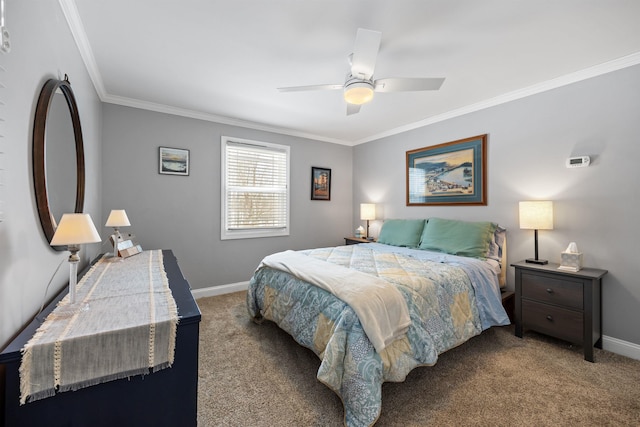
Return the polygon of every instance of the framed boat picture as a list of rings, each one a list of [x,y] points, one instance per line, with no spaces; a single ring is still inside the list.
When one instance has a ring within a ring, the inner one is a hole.
[[[487,134],[413,150],[406,152],[406,206],[441,205],[487,205],[486,176],[486,148]]]

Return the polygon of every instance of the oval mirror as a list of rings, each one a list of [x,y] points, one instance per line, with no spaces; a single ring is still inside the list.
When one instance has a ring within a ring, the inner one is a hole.
[[[43,86],[36,106],[33,135],[33,168],[36,202],[41,224],[48,243],[52,239],[58,222],[63,213],[75,212],[79,213],[83,211],[85,178],[83,140],[77,105],[66,74],[64,80],[49,79]],[[53,247],[57,250],[65,250],[65,247]]]

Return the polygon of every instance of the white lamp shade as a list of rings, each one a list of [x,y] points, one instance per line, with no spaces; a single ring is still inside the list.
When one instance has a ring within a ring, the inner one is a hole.
[[[50,243],[52,246],[75,245],[90,243],[100,242],[101,239],[89,214],[81,213],[64,213],[61,219]]]
[[[553,205],[552,201],[519,201],[519,221],[521,229],[550,230],[553,229]]]
[[[110,214],[105,225],[107,227],[122,227],[131,225],[126,213],[125,210],[111,210]]]
[[[361,220],[375,220],[376,218],[376,205],[374,204],[362,203],[360,207]]]

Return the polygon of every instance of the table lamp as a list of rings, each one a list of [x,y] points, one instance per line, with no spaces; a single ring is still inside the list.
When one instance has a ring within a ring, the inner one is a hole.
[[[519,201],[519,219],[520,229],[534,229],[535,253],[535,258],[526,259],[526,263],[533,263],[543,265],[548,263],[548,260],[538,259],[538,230],[553,230],[553,205],[552,201]]]
[[[376,204],[362,203],[360,206],[360,214],[361,220],[366,220],[367,222],[366,234],[365,237],[369,240],[369,220],[376,220]]]
[[[68,260],[70,268],[69,279],[69,304],[72,305],[76,303],[77,267],[80,259],[78,255],[81,244],[101,242],[101,238],[96,229],[89,214],[79,213],[65,213],[60,220],[50,244],[52,246],[67,246],[67,249],[70,253]]]
[[[118,242],[122,240],[119,230],[120,227],[129,226],[131,225],[126,213],[125,210],[111,210],[110,214],[105,225],[107,227],[113,227],[114,229],[113,239],[114,243],[114,247],[113,260],[119,260],[118,255]]]

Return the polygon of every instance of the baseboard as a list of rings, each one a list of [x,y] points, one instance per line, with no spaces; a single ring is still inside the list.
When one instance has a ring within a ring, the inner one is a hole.
[[[621,355],[638,360],[640,360],[640,345],[607,336],[603,336],[602,339],[603,345],[603,349]],[[220,295],[247,290],[249,283],[247,280],[246,282],[241,282],[217,286],[213,286],[205,288],[193,289],[192,293],[195,299]]]
[[[236,292],[243,291],[248,289],[249,282],[248,281],[244,282],[240,282],[236,283],[217,286],[213,286],[205,288],[194,289],[193,288],[191,292],[195,299],[220,295]]]
[[[603,349],[605,350],[628,357],[633,359],[640,360],[640,345],[625,341],[615,338],[607,336],[602,336]]]

